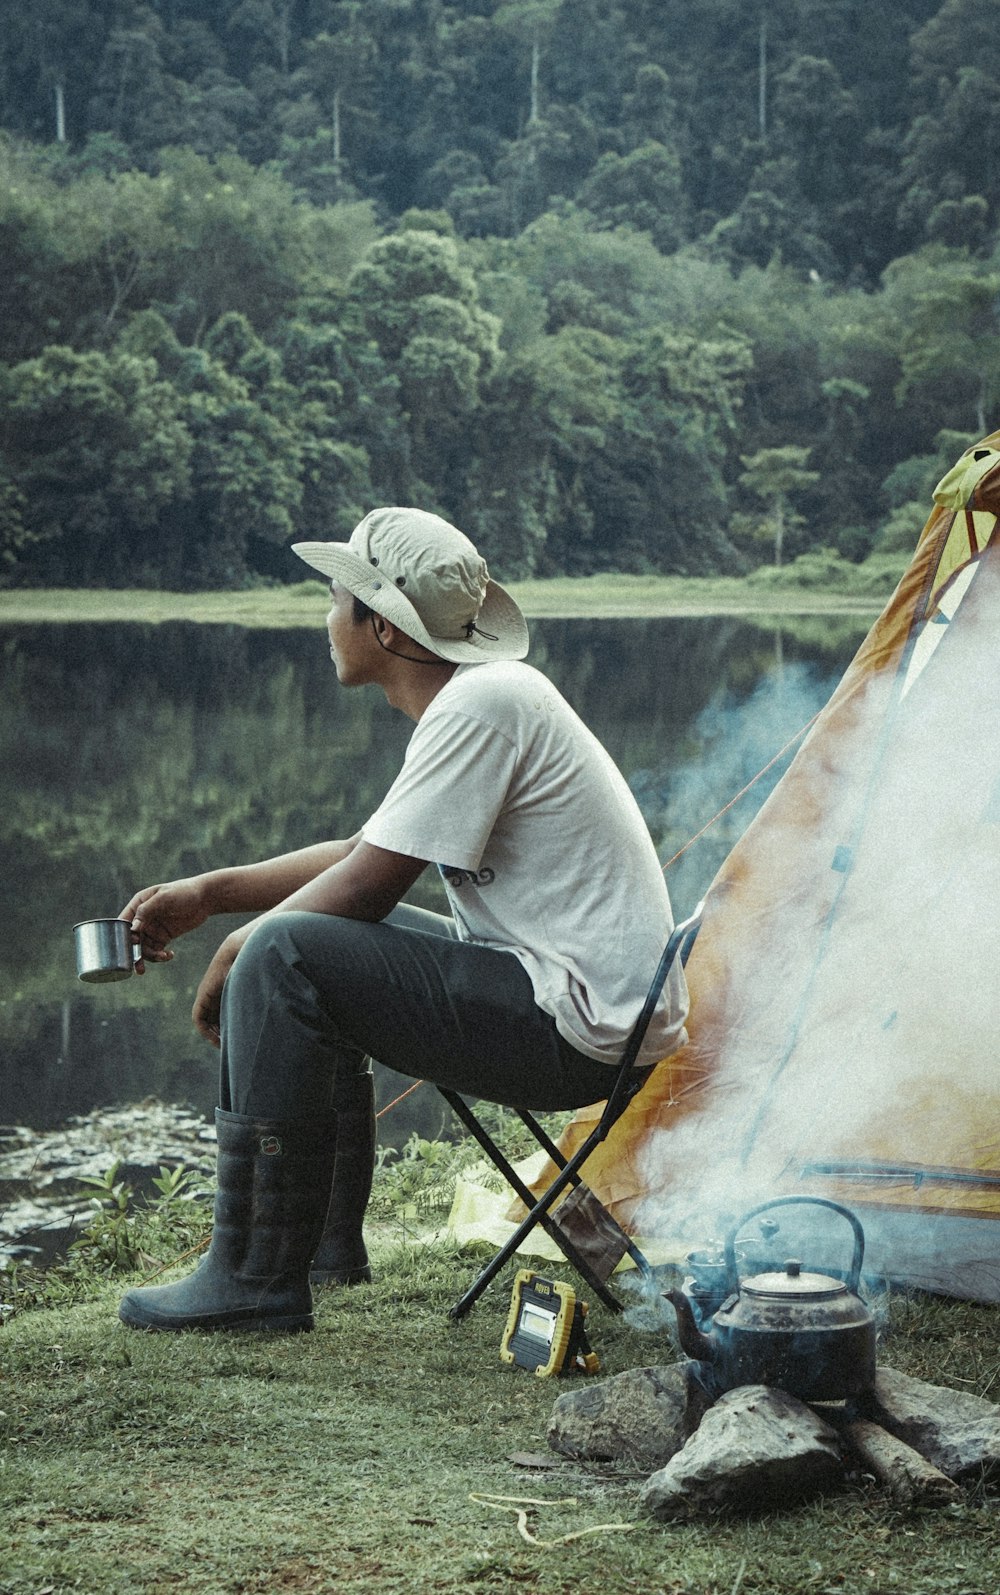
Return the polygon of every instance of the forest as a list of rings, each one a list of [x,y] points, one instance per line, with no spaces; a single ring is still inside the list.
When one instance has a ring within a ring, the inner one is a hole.
[[[609,571],[715,574],[807,561],[854,564],[913,546],[937,478],[961,450],[1000,423],[1000,83],[995,72],[996,0],[248,0],[0,0],[0,585],[185,589],[299,580],[295,538],[344,537],[373,504],[415,502],[453,519],[482,547],[500,579]]]

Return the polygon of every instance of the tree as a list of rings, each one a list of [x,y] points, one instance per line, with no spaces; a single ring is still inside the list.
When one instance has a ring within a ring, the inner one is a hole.
[[[344,392],[337,383],[323,379],[313,346],[311,362],[301,323],[298,336],[287,346],[301,357],[292,370],[287,370],[280,351],[263,343],[244,316],[231,311],[210,329],[204,344],[205,353],[246,384],[255,405],[270,419],[271,431],[256,417],[256,427],[266,448],[274,440],[288,452],[296,483],[273,469],[263,481],[277,483],[269,524],[251,524],[247,563],[273,574],[283,574],[284,560],[273,551],[302,530],[323,529],[325,536],[348,536],[372,498],[367,453],[347,440],[341,414]]]
[[[481,384],[490,376],[498,357],[499,322],[480,307],[473,274],[461,263],[456,242],[435,232],[407,229],[376,242],[350,279],[350,290],[365,327],[400,386],[400,402],[406,418],[412,462],[419,482],[445,503],[459,491],[458,480],[467,462],[466,429],[480,402]]]
[[[937,11],[913,33],[911,41],[912,76],[914,87],[922,93],[933,92],[942,81],[953,84],[964,67],[977,60],[987,60],[995,44],[996,30],[996,10],[992,0],[944,0]]]
[[[0,372],[0,454],[7,480],[8,538],[10,534],[10,487],[16,492],[23,542],[30,542],[31,567],[44,581],[82,585],[99,581],[109,586],[135,579],[150,556],[143,534],[153,530],[166,506],[186,495],[194,446],[174,390],[159,378],[154,362],[121,351],[80,353],[52,346],[39,357]]]
[[[521,297],[540,298],[544,307],[553,295],[572,283],[586,290],[604,307],[637,329],[651,327],[682,314],[690,315],[692,306],[700,303],[707,275],[730,296],[733,282],[723,267],[687,259],[668,262],[657,250],[648,236],[626,228],[595,232],[591,216],[569,204],[541,216],[512,241],[488,242],[478,253],[484,286],[495,281],[508,287],[516,277]],[[504,334],[508,346],[516,333],[510,328]]]
[[[335,31],[320,31],[305,45],[305,61],[295,78],[317,101],[327,114],[331,140],[332,199],[340,199],[348,167],[344,157],[343,126],[345,114],[362,123],[372,120],[373,113],[365,102],[370,89],[375,52],[374,40],[364,24],[362,6],[358,0],[349,0],[349,4],[338,6],[338,26]]]
[[[108,178],[94,174],[81,179],[64,202],[64,212],[87,249],[75,275],[77,318],[72,330],[75,337],[106,346],[113,342],[129,313],[150,303],[166,286],[164,269],[184,246],[175,225],[168,221],[169,180],[139,172],[124,172]]]
[[[158,19],[148,15],[131,26],[120,25],[110,30],[95,78],[89,113],[98,127],[129,143],[134,148],[146,151],[165,141],[164,124],[174,92],[163,59],[163,51],[167,41],[165,31]]]
[[[7,90],[4,121],[46,142],[53,141],[63,145],[87,132],[87,105],[94,71],[106,34],[105,8],[78,0],[36,0],[29,6],[6,3],[0,32]]]
[[[181,512],[174,505],[169,554],[163,561],[164,584],[180,588],[219,584],[238,587],[244,583],[255,543],[264,550],[287,543],[297,530],[296,515],[302,502],[302,442],[289,407],[290,390],[283,381],[279,360],[260,343],[246,317],[229,314],[207,332],[206,348],[184,347],[160,318],[153,314],[139,319],[127,332],[125,342],[155,351],[158,367],[179,396],[180,412],[191,439],[189,494]]]
[[[12,480],[8,464],[0,456],[0,564],[8,570],[16,566],[20,553],[31,543],[32,535],[25,523],[27,500],[23,490]]]
[[[226,32],[236,56],[236,64],[245,71],[251,66],[264,63],[276,65],[284,80],[289,77],[292,30],[292,16],[297,0],[241,0],[231,13],[226,24]]]
[[[949,391],[950,400],[980,436],[990,430],[1000,407],[1000,273],[977,270],[959,257],[949,271],[937,270],[926,287],[917,293],[904,335],[901,352],[902,373],[896,395],[901,401],[919,387],[934,384]]]
[[[503,361],[488,389],[475,433],[474,461],[468,475],[466,522],[504,572],[514,576],[605,568],[609,562],[599,536],[595,547],[595,518],[583,483],[588,462],[602,460],[608,428],[614,417],[618,378],[619,350],[615,340],[592,329],[567,324],[552,336],[545,336]]]
[[[670,79],[662,67],[652,62],[647,62],[636,71],[633,89],[624,96],[622,110],[622,128],[632,149],[653,141],[673,149],[678,144],[678,113]]]
[[[626,343],[621,369],[619,401],[602,456],[587,465],[588,497],[616,568],[653,569],[702,574],[735,567],[735,553],[726,533],[727,507],[726,467],[732,451],[750,363],[750,350],[744,339],[731,333],[710,338],[662,326]]]
[[[41,173],[29,153],[0,136],[0,253],[4,262],[0,278],[0,355],[10,363],[38,353],[46,341],[63,332],[69,312],[65,283],[67,268],[79,253],[78,239],[59,217],[59,191],[49,175]]]
[[[1000,90],[993,74],[973,65],[961,67],[953,84],[942,80],[929,110],[916,117],[905,134],[899,179],[904,191],[899,210],[899,221],[911,241],[940,235],[948,213],[942,208],[960,206],[969,199],[985,208],[979,218],[972,209],[965,214],[971,230],[953,242],[982,244],[1000,217],[1000,181],[995,160],[985,153],[1000,148]]]
[[[319,521],[345,530],[359,505],[416,496],[476,519],[497,546],[507,538],[520,569],[727,563],[738,458],[789,445],[807,450],[817,481],[790,500],[785,555],[796,512],[808,518],[809,539],[858,549],[896,460],[928,457],[942,428],[980,432],[1000,403],[995,361],[1000,92],[988,69],[997,0],[900,0],[890,9],[846,0],[699,0],[261,0],[42,0],[26,6],[0,0],[0,116],[22,141],[0,134],[0,362],[16,368],[58,349],[154,359],[190,441],[191,491],[159,506],[155,536],[174,577],[211,555],[239,581],[249,565],[278,574],[284,539]],[[37,525],[36,506],[7,468],[0,505],[8,545]],[[699,497],[704,535],[694,543],[675,508],[678,492]],[[141,348],[154,309],[177,348]],[[734,344],[747,362],[737,377],[717,351]]]
[[[829,60],[803,54],[795,56],[775,79],[773,101],[773,129],[771,138],[777,150],[794,160],[797,184],[807,202],[827,213],[851,191],[853,166],[861,125],[860,111],[853,94],[843,86],[839,73]]]
[[[495,26],[509,30],[523,43],[527,45],[530,53],[528,115],[527,122],[530,127],[541,118],[541,64],[543,49],[555,26],[561,0],[502,0],[494,15]]]
[[[818,473],[805,469],[811,450],[795,445],[787,445],[783,447],[764,449],[751,456],[740,456],[744,469],[739,478],[739,485],[761,502],[768,512],[768,529],[773,541],[775,567],[781,567],[786,530],[800,522],[792,507],[792,498],[818,480]]]
[[[789,159],[764,162],[754,174],[749,189],[733,212],[713,227],[706,240],[708,248],[737,266],[746,261],[765,268],[773,261],[782,262],[817,278],[829,278],[837,272],[835,258],[824,240],[822,219],[817,209],[806,200],[797,185],[796,167]]]
[[[167,261],[161,301],[180,336],[198,340],[210,324],[237,306],[260,331],[273,325],[317,266],[315,221],[323,219],[305,207],[296,205],[291,188],[272,170],[256,170],[238,156],[226,155],[213,162],[186,149],[164,151],[161,165],[165,188],[163,219],[178,241],[176,251]]]
[[[578,107],[553,106],[546,114],[529,123],[521,137],[507,144],[495,163],[494,180],[505,196],[505,232],[516,234],[544,211],[551,196],[574,194],[596,160],[598,151],[597,130]]]
[[[679,159],[672,150],[657,142],[647,141],[622,157],[610,151],[602,156],[577,193],[578,202],[592,212],[602,225],[610,227],[626,225],[649,233],[657,247],[667,254],[681,247],[688,233],[688,217]]]
[[[663,569],[697,573],[734,565],[736,555],[725,534],[726,500],[725,470],[748,359],[747,347],[735,337],[714,340],[657,329],[623,337],[607,307],[578,285],[574,294],[560,295],[561,324],[528,342],[503,361],[489,389],[477,431],[466,523],[487,540],[502,569],[513,574]],[[693,526],[691,505],[699,506]]]
[[[374,502],[405,502],[410,496],[407,431],[399,399],[399,382],[364,327],[359,305],[342,290],[306,296],[293,307],[291,316],[281,329],[279,344],[285,375],[303,406],[314,407],[325,419],[325,429],[317,423],[316,432],[335,439],[339,449],[349,449],[356,467],[345,489],[349,505],[371,506]],[[334,519],[347,534],[361,516],[345,511],[341,502]],[[310,524],[307,501],[302,511],[304,524]]]
[[[864,467],[865,408],[871,397],[870,388],[845,374],[822,381],[820,390],[826,406],[826,421],[813,449],[812,462],[817,470],[818,479],[815,492],[810,495],[809,508],[818,510],[824,523],[837,528],[836,547],[845,557],[860,560],[871,550],[873,510],[870,491],[866,491],[870,474]]]

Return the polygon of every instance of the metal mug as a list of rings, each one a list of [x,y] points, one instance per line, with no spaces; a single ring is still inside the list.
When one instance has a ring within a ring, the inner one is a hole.
[[[77,970],[78,978],[88,982],[110,982],[130,977],[139,956],[139,947],[132,944],[130,921],[118,918],[101,918],[78,923],[74,928]]]

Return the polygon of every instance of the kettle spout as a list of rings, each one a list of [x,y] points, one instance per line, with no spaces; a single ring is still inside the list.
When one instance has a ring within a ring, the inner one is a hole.
[[[697,1326],[690,1300],[682,1290],[671,1289],[663,1293],[675,1308],[678,1324],[678,1336],[681,1348],[690,1357],[695,1360],[709,1362],[715,1359],[716,1347],[712,1338],[702,1332]]]

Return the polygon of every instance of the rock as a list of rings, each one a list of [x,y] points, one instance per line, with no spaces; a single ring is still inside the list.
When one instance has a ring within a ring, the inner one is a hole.
[[[684,1444],[697,1427],[711,1401],[696,1377],[696,1364],[685,1359],[669,1365],[634,1368],[603,1381],[568,1391],[556,1400],[546,1436],[552,1449],[577,1459],[627,1461],[646,1471],[662,1467]]]
[[[759,1385],[738,1387],[723,1394],[704,1416],[697,1431],[671,1460],[645,1482],[640,1498],[643,1509],[663,1520],[688,1513],[723,1508],[738,1510],[785,1507],[822,1491],[843,1474],[837,1434],[811,1408],[783,1391]]]
[[[866,1404],[866,1415],[912,1448],[951,1479],[961,1483],[983,1478],[994,1480],[1000,1477],[1000,1407],[981,1397],[932,1384],[883,1366],[878,1369],[874,1388]]]

